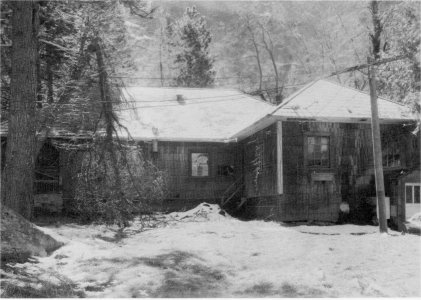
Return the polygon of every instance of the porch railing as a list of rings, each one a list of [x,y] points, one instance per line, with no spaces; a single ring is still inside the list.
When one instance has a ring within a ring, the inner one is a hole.
[[[243,184],[241,176],[240,178],[239,178],[235,181],[226,189],[221,197],[221,202],[220,200],[221,206],[222,207],[223,207],[231,201],[238,193],[242,191],[244,185]]]

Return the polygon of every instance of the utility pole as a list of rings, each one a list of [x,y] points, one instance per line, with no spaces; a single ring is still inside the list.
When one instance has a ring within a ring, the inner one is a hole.
[[[386,206],[385,199],[384,178],[383,174],[382,155],[381,145],[380,128],[378,111],[377,96],[377,86],[375,70],[373,64],[374,60],[368,57],[368,72],[370,92],[371,108],[371,123],[373,146],[374,165],[376,190],[378,212],[380,232],[383,233],[387,233]]]
[[[371,13],[373,24],[373,31],[370,35],[372,49],[373,59],[369,57],[367,59],[371,107],[371,123],[373,146],[373,153],[375,177],[376,191],[378,213],[380,232],[383,233],[387,233],[386,207],[385,202],[384,176],[383,171],[381,143],[379,119],[378,113],[377,92],[377,85],[375,68],[374,63],[380,59],[381,35],[383,28],[379,14],[379,5],[378,1],[372,0],[369,6]]]

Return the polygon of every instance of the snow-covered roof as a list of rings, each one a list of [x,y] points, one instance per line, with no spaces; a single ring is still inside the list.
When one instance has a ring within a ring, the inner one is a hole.
[[[139,140],[148,140],[153,139],[173,141],[205,141],[226,142],[231,141],[230,137],[239,131],[249,126],[273,110],[274,106],[257,98],[245,94],[237,90],[210,88],[164,88],[142,87],[128,87],[123,92],[127,102],[118,109],[118,113],[121,124],[127,128],[132,138]],[[125,132],[120,132],[124,136]]]
[[[312,82],[288,97],[269,114],[258,120],[250,126],[244,128],[235,134],[232,138],[242,139],[264,128],[278,120],[316,121],[327,122],[360,123],[369,123],[371,120],[371,109],[370,96],[368,93],[348,87],[326,80],[318,80]],[[378,98],[379,117],[381,123],[396,123],[416,120],[416,117],[408,106],[379,97]]]
[[[278,120],[308,120],[332,122],[356,122],[360,123],[369,122],[371,118],[370,97],[368,93],[351,88],[326,80],[319,80],[311,83],[290,96],[275,108],[272,104],[233,89],[201,88],[177,88],[129,87],[123,90],[123,94],[126,101],[117,110],[121,124],[128,129],[131,138],[138,140],[149,140],[153,139],[171,141],[226,142],[238,140],[246,137]],[[384,123],[410,121],[415,120],[415,116],[409,107],[383,98],[378,98],[380,121]],[[0,129],[2,136],[7,134],[7,123],[3,122]],[[55,136],[68,136],[60,131],[55,130]],[[127,131],[121,130],[120,137],[127,137]]]
[[[348,87],[326,80],[319,80],[311,83],[302,89],[293,94],[275,109],[272,115],[278,117],[285,117],[289,119],[313,119],[323,121],[327,121],[350,122],[348,121],[361,122],[366,121],[371,119],[371,112],[370,95],[365,92]],[[382,122],[395,122],[409,120],[414,120],[415,118],[410,108],[402,104],[378,97],[379,117]]]

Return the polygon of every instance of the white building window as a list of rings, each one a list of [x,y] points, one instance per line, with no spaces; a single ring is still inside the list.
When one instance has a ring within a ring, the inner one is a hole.
[[[420,183],[406,183],[405,186],[405,202],[408,204],[418,204],[420,203],[421,195],[421,190]]]

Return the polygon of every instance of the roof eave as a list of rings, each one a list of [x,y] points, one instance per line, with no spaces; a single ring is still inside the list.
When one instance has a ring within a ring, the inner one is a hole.
[[[246,138],[263,129],[270,125],[274,122],[274,117],[270,114],[268,114],[263,117],[259,119],[252,124],[237,133],[232,136],[230,137],[239,141],[240,141]]]
[[[133,137],[133,136],[128,139],[138,142],[142,141],[149,142],[155,140],[163,142],[200,142],[221,143],[226,143],[237,142],[237,138],[201,138],[191,137],[193,138],[185,137],[144,137],[138,136],[140,137]],[[123,137],[120,137],[121,140]]]
[[[371,123],[371,118],[361,117],[353,117],[349,118],[343,117],[316,117],[294,116],[281,116],[273,115],[273,118],[280,121],[294,121],[321,122],[344,123]],[[379,120],[381,124],[395,124],[409,122],[416,122],[416,119],[408,118],[403,119],[381,118]]]

